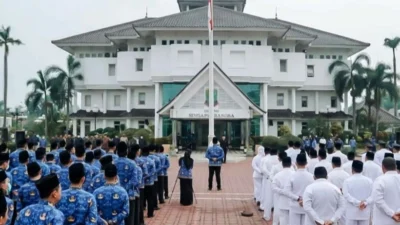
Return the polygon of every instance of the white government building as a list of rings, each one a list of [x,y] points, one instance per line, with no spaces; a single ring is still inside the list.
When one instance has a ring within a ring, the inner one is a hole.
[[[53,41],[52,43],[78,58],[82,64],[82,70],[85,80],[77,85],[77,89],[81,94],[81,108],[79,109],[75,97],[73,117],[73,133],[83,136],[95,128],[120,127],[123,123],[126,128],[141,128],[154,124],[156,138],[173,134],[173,141],[182,140],[194,132],[198,145],[207,145],[208,129],[208,76],[210,44],[214,45],[215,107],[215,136],[226,135],[230,141],[242,144],[248,142],[248,136],[277,135],[279,127],[286,123],[291,129],[293,134],[300,134],[303,129],[307,128],[307,122],[319,115],[328,120],[345,121],[345,130],[351,117],[347,114],[347,103],[343,112],[340,103],[333,90],[332,80],[333,76],[328,73],[328,65],[335,60],[345,60],[369,46],[369,44],[349,38],[275,18],[269,19],[243,13],[246,0],[214,0],[214,43],[209,43],[208,37],[207,18],[208,13],[207,0],[178,0],[180,12],[159,18],[145,18]]]

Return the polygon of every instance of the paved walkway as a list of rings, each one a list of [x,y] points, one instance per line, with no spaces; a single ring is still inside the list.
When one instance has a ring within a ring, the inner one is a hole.
[[[228,163],[223,165],[221,174],[222,178],[222,191],[217,191],[215,182],[213,191],[208,191],[208,164],[203,160],[204,154],[194,153],[193,156],[195,163],[193,174],[193,185],[198,204],[195,203],[191,206],[181,206],[179,203],[179,181],[178,181],[173,194],[171,202],[161,205],[161,210],[155,212],[155,217],[150,219],[146,219],[146,224],[151,225],[223,225],[227,224],[236,225],[244,225],[267,224],[262,218],[261,213],[257,211],[257,208],[253,199],[253,186],[252,177],[251,158],[245,158],[243,154],[234,154],[228,155]],[[175,182],[178,169],[178,156],[171,159],[171,167],[169,171],[169,184],[170,196]],[[253,217],[243,217],[239,214],[244,210],[250,211],[254,213]]]

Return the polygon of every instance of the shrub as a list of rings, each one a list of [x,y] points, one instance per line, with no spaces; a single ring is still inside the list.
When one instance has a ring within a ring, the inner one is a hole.
[[[358,135],[356,140],[358,144],[359,143],[363,142],[363,138],[359,136]]]
[[[330,131],[333,136],[337,135],[341,135],[343,132],[343,128],[341,124],[342,123],[337,122],[333,122],[331,126],[330,127]]]
[[[120,136],[125,135],[130,141],[134,136],[134,135],[137,130],[138,129],[130,128],[128,129],[127,129],[121,132],[120,135]]]
[[[134,132],[134,136],[138,137],[139,138],[140,136],[144,136],[143,137],[147,142],[149,142],[151,137],[152,137],[151,132],[150,130],[142,128],[143,129],[139,129],[135,131],[137,132]]]
[[[279,132],[281,136],[290,135],[291,133],[291,129],[288,127],[290,126],[284,125],[279,128]]]
[[[253,139],[254,145],[256,145],[262,144],[262,142],[265,137],[263,136],[251,136],[252,137],[250,137],[252,141]]]
[[[274,136],[265,136],[262,141],[262,145],[266,147],[274,148],[278,148],[279,146],[279,138]]]

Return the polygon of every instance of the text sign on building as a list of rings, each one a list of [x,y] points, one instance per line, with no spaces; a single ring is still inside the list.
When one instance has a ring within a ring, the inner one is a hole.
[[[252,118],[251,115],[250,110],[238,109],[215,109],[214,112],[214,118],[217,119],[229,120],[240,119],[248,119]],[[208,119],[209,115],[209,110],[207,109],[202,110],[200,109],[175,109],[171,110],[171,118],[190,119],[201,119],[205,120]]]

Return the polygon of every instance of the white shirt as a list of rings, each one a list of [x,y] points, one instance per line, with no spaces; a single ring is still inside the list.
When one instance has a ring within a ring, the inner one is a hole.
[[[270,173],[270,179],[273,179],[276,174],[283,170],[282,162],[280,160],[279,163],[273,166]],[[291,167],[292,171],[295,171],[293,166]]]
[[[270,177],[271,171],[274,165],[276,165],[280,163],[277,155],[269,155],[265,157],[264,157],[262,161],[261,166],[264,178],[269,179]]]
[[[382,166],[382,162],[384,158],[385,153],[392,153],[392,152],[388,150],[383,148],[384,149],[381,149],[377,151],[376,152],[374,158],[374,162],[378,164],[380,166]]]
[[[344,164],[342,164],[342,166],[343,170],[349,174],[350,175],[352,175],[352,166],[353,160],[352,160],[350,161],[349,161]]]
[[[287,155],[287,157],[291,157],[290,156],[294,150],[292,147],[290,147],[286,150],[285,151]]]
[[[367,160],[364,164],[363,166],[363,170],[362,174],[367,177],[371,179],[373,182],[375,181],[377,177],[381,176],[383,173],[381,167],[377,165],[374,161]]]
[[[378,178],[374,184],[372,195],[375,203],[373,210],[373,224],[380,225],[397,225],[400,223],[397,223],[391,218],[393,214],[400,211],[400,189],[399,191],[400,183],[400,175],[395,171],[389,171],[385,173],[385,174]]]
[[[301,207],[297,201],[299,197],[302,197],[307,186],[313,183],[314,182],[314,178],[312,174],[310,173],[305,169],[298,169],[292,176],[290,180],[286,183],[285,187],[285,191],[287,198],[288,196],[291,200],[290,205],[290,211],[292,211],[299,214],[305,214],[305,210]]]
[[[371,204],[373,203],[372,192],[372,187],[373,183],[371,179],[361,174],[354,174],[344,181],[343,186],[343,195],[346,201],[346,219],[353,220],[369,220],[371,213]],[[365,209],[361,210],[359,208],[359,204],[363,201],[368,205]]]
[[[306,169],[307,167],[308,172],[310,172],[313,176],[315,168],[316,164],[318,164],[319,160],[318,158],[317,158],[313,158],[309,160]]]
[[[289,210],[290,199],[285,195],[285,190],[284,190],[286,183],[288,183],[294,173],[294,171],[290,168],[284,168],[284,169],[276,174],[273,179],[272,184],[272,190],[277,197],[277,201],[275,202],[274,200],[275,206],[278,209]]]
[[[336,150],[335,152],[327,156],[327,158],[326,158],[328,162],[332,162],[332,158],[335,157],[339,157],[341,159],[341,163],[343,164],[349,161],[346,155],[341,152],[342,151]]]
[[[268,160],[271,156],[269,154],[265,156],[261,159],[260,165],[260,169],[263,176],[263,178],[268,179],[270,171],[268,170],[267,165]]]
[[[254,171],[253,174],[253,178],[262,178],[262,174],[260,166],[261,166],[261,161],[264,156],[264,148],[260,148],[262,147],[258,148],[258,154],[253,158],[252,163],[252,167]]]
[[[396,161],[400,160],[400,153],[394,153],[394,158]]]
[[[343,186],[344,181],[348,178],[349,178],[350,175],[341,168],[334,168],[328,175],[328,181],[329,181],[333,184],[338,188],[341,190]]]
[[[303,198],[303,207],[306,212],[307,216],[305,225],[315,225],[315,221],[321,224],[325,224],[323,222],[329,220],[335,223],[341,218],[344,212],[344,199],[339,189],[335,186],[325,179],[318,179],[313,183],[306,187]]]
[[[363,153],[361,157],[363,163],[364,162],[366,161],[366,153]]]
[[[327,161],[326,158],[325,160],[321,160],[315,165],[314,169],[315,171],[315,168],[320,167],[325,167],[328,173],[332,171],[333,167],[332,169],[332,163]]]

